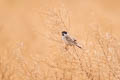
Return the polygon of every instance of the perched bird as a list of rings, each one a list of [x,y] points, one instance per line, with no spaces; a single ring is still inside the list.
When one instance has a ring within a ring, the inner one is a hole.
[[[69,36],[70,35],[66,32],[68,31],[62,31],[62,39],[67,46],[77,46],[77,47],[82,49],[82,48],[77,42],[77,40]]]

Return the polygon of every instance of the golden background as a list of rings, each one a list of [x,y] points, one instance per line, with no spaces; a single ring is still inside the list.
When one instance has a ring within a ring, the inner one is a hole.
[[[46,22],[49,18],[44,15],[43,13],[52,10],[64,9],[68,11],[68,15],[70,15],[70,22],[71,26],[68,25],[70,30],[69,29],[69,33],[80,41],[81,43],[86,41],[87,37],[94,37],[92,33],[95,29],[96,31],[96,27],[99,27],[102,32],[106,34],[109,33],[113,36],[119,41],[120,37],[119,30],[120,32],[120,1],[118,0],[0,0],[0,54],[1,58],[0,69],[0,76],[1,80],[55,80],[107,80],[117,80],[109,70],[107,65],[101,67],[102,70],[108,70],[108,71],[101,73],[101,78],[95,75],[97,75],[99,71],[97,71],[96,67],[95,67],[91,69],[96,70],[96,73],[92,75],[96,77],[92,79],[91,78],[87,79],[85,75],[79,75],[79,73],[74,73],[75,71],[69,73],[69,71],[65,70],[66,72],[64,73],[65,77],[61,76],[64,71],[58,69],[58,70],[49,68],[49,66],[45,61],[49,63],[54,65],[54,61],[55,62],[61,63],[61,58],[64,58],[62,57],[58,58],[59,54],[63,54],[64,52],[62,53],[57,50],[63,50],[62,42],[61,44],[60,44],[50,40],[50,39],[45,37],[48,35],[49,36],[49,32],[55,33],[50,29],[48,29]],[[112,78],[109,79],[108,76],[103,75],[106,74],[112,75]],[[118,70],[117,71],[115,75],[119,76],[120,73],[118,68]],[[95,43],[93,41],[94,45],[91,45],[92,49],[94,50]],[[94,64],[98,64],[96,58],[96,63],[93,60],[93,65]],[[72,79],[71,77],[71,73],[75,74]],[[113,58],[113,63],[110,64],[114,66],[114,60]],[[89,39],[88,42],[89,44],[92,40],[91,38],[89,42]],[[116,64],[119,69],[119,64],[120,63]],[[61,37],[59,37],[58,40],[61,40]],[[120,45],[120,43],[119,42],[116,44]],[[116,71],[114,68],[113,68],[113,71]],[[120,47],[119,47],[118,52],[119,54],[119,51]],[[88,54],[92,54],[91,52]],[[80,53],[82,53],[81,50]],[[106,63],[108,62],[103,62]],[[66,66],[64,63],[63,64]],[[57,74],[57,79],[56,77]]]

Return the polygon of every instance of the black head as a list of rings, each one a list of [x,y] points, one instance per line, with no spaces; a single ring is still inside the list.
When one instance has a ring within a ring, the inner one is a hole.
[[[62,36],[65,36],[63,35],[68,33],[66,31],[62,31]]]

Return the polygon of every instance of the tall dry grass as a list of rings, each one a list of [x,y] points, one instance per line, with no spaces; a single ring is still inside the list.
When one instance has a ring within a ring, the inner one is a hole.
[[[50,33],[41,37],[45,37],[48,41],[50,45],[49,50],[48,48],[49,54],[46,59],[39,59],[39,57],[34,55],[32,56],[30,61],[26,59],[25,55],[24,57],[25,49],[24,44],[25,43],[21,42],[16,43],[14,47],[12,47],[10,51],[6,49],[5,52],[11,54],[11,56],[7,56],[10,58],[4,58],[1,54],[0,61],[0,80],[120,80],[120,44],[119,39],[113,35],[109,33],[104,33],[99,27],[95,30],[91,29],[91,33],[85,33],[90,34],[86,40],[82,40],[85,41],[82,43],[81,41],[81,45],[83,45],[83,49],[79,49],[75,47],[71,47],[70,46],[68,50],[65,50],[65,46],[61,39],[61,31],[64,30],[69,31],[67,32],[72,32],[71,27],[70,17],[69,14],[65,8],[62,8],[58,9],[46,11],[42,13],[45,17],[45,21],[47,21],[47,31]],[[40,65],[44,65],[45,66],[45,70],[41,69]]]
[[[63,8],[58,9],[60,10],[55,10],[49,11],[46,13],[44,14],[48,17],[45,18],[48,20],[46,24],[48,24],[48,31],[50,32],[47,38],[47,39],[52,41],[50,42],[55,44],[50,44],[54,47],[50,47],[51,50],[52,60],[51,62],[46,60],[46,61],[43,62],[48,65],[50,67],[54,74],[54,77],[51,79],[60,80],[119,80],[120,78],[120,70],[119,61],[120,57],[119,53],[120,51],[120,47],[119,40],[114,36],[110,33],[104,33],[100,28],[100,26],[96,26],[96,30],[92,30],[91,28],[91,33],[86,33],[90,35],[87,40],[84,40],[85,43],[80,43],[83,45],[83,49],[78,49],[75,47],[70,47],[69,50],[66,51],[64,48],[64,43],[62,43],[61,36],[61,32],[62,30],[66,30],[69,32],[71,32],[70,25],[70,16],[69,16],[67,11]],[[53,63],[55,64],[50,64]]]

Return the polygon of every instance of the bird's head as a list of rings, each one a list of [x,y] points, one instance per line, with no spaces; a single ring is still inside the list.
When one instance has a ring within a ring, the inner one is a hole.
[[[62,31],[62,36],[66,35],[68,33],[66,31]]]

